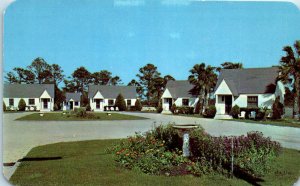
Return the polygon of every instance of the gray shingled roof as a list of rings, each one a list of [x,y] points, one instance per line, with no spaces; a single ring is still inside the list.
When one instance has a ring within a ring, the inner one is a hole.
[[[173,81],[175,80],[171,80],[167,82],[166,89],[168,89],[173,98],[184,97],[194,97],[188,92],[194,87],[193,85],[188,82],[190,81],[185,80],[181,80]]]
[[[80,101],[81,95],[80,93],[66,93],[66,101],[70,101],[68,100],[73,99],[75,101]]]
[[[273,93],[275,92],[276,84],[276,79],[278,75],[278,67],[272,67],[268,68],[259,68],[237,69],[222,69],[218,78],[218,81],[215,90],[217,90],[223,79],[224,79],[234,96],[237,96],[241,94],[260,94]]]
[[[101,85],[89,85],[88,90],[88,94],[89,98],[90,98],[94,97],[98,90],[100,92],[104,98],[109,98],[114,99],[120,94],[122,94],[125,99],[133,99],[137,98],[136,87],[134,86],[119,86]]]
[[[41,96],[45,89],[46,90],[52,98],[54,98],[54,84],[4,84],[3,93],[3,97],[6,98],[37,98]]]

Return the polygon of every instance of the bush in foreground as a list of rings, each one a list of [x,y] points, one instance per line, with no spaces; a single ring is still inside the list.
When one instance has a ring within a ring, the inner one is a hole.
[[[19,103],[18,104],[18,110],[21,111],[25,111],[26,107],[26,103],[25,103],[24,99],[20,99]]]
[[[126,140],[115,146],[111,149],[116,155],[116,161],[122,166],[129,169],[136,169],[148,174],[161,175],[161,174],[170,175],[177,175],[192,174],[198,176],[206,174],[217,173],[227,175],[230,173],[231,157],[234,156],[234,170],[254,176],[260,176],[265,174],[269,169],[275,157],[279,155],[281,148],[280,143],[269,140],[270,138],[263,137],[262,133],[256,132],[249,133],[245,136],[231,137],[212,137],[200,128],[193,131],[190,136],[190,145],[192,157],[188,158],[184,158],[181,151],[182,145],[182,135],[170,125],[166,126],[160,126],[151,131],[144,134],[137,133],[135,136],[130,137]],[[231,147],[232,143],[234,147],[232,151]]]

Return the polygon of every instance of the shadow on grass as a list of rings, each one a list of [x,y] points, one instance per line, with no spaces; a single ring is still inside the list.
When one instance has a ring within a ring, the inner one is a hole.
[[[26,158],[23,158],[17,161],[20,161],[18,162],[31,161],[42,161],[57,160],[62,159],[62,157],[32,157],[34,158],[28,157],[24,157]]]
[[[234,171],[233,172],[234,176],[237,178],[244,180],[249,183],[255,186],[260,186],[260,183],[257,182],[264,182],[264,180],[260,178],[256,177],[255,177],[252,175],[244,171],[240,168],[235,167]]]

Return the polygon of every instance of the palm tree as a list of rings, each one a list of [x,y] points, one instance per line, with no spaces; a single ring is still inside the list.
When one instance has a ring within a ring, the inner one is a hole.
[[[295,114],[294,117],[295,119],[299,119],[299,107],[300,99],[299,101],[300,87],[300,40],[299,40],[295,42],[294,46],[295,52],[291,46],[286,46],[282,49],[286,54],[285,56],[281,57],[279,70],[279,74],[278,79],[283,81],[284,83],[288,83],[292,78],[293,80],[293,84],[294,100],[294,110]]]
[[[193,95],[198,95],[199,97],[199,102],[202,108],[202,112],[204,112],[206,107],[208,106],[208,102],[210,94],[216,84],[217,78],[215,71],[216,68],[209,65],[206,67],[205,63],[200,63],[202,64],[196,64],[190,71],[191,75],[188,78],[189,82],[195,86],[189,92]]]

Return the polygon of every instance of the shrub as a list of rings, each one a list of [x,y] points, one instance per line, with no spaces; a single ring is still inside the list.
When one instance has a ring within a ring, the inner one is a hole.
[[[3,102],[3,111],[6,111],[6,105],[4,101]]]
[[[19,103],[18,104],[18,110],[21,111],[25,111],[26,105],[25,101],[23,100],[25,99],[20,99]]]
[[[214,105],[210,105],[209,107],[205,109],[204,116],[204,117],[209,118],[213,118],[215,116],[216,112],[216,107]]]
[[[284,104],[280,103],[280,100],[278,96],[275,100],[275,101],[272,106],[272,119],[277,120],[277,119],[281,119],[281,117],[283,114],[283,105]]]
[[[87,104],[86,109],[86,111],[91,111],[91,107],[90,104]]]
[[[115,107],[118,107],[119,111],[125,111],[126,109],[126,103],[124,97],[123,98],[122,94],[119,94],[116,99],[115,103]]]
[[[87,113],[86,111],[86,107],[82,107],[78,108],[74,108],[74,111],[69,112],[68,111],[66,116],[69,117],[72,115],[76,116],[74,117],[83,118],[95,118],[99,119],[100,118],[96,117],[94,113]]]
[[[232,155],[234,158],[234,170],[240,173],[245,173],[254,176],[260,176],[265,174],[269,169],[275,157],[279,155],[281,148],[280,144],[271,140],[263,136],[261,132],[249,132],[246,136],[228,137],[213,137],[208,134],[201,128],[193,130],[190,135],[190,146],[192,157],[188,158],[184,158],[180,150],[182,147],[182,134],[170,125],[157,127],[153,130],[143,134],[138,133],[134,136],[130,137],[126,140],[122,140],[120,144],[116,145],[108,150],[116,154],[116,160],[120,165],[130,169],[136,169],[148,174],[154,174],[156,175],[168,173],[175,175],[172,170],[180,168],[179,174],[188,172],[198,176],[215,172],[226,175],[230,171],[231,159]],[[232,144],[234,148],[231,149]]]
[[[137,99],[135,103],[135,107],[137,111],[141,111],[142,109],[142,105],[139,99]]]
[[[234,105],[236,106],[232,107],[231,112],[230,110],[230,115],[234,118],[238,118],[238,116],[240,113],[240,107],[238,105]]]
[[[173,105],[171,107],[171,111],[173,114],[176,113],[177,109],[177,107],[175,103],[173,103]]]
[[[78,117],[85,118],[87,115],[86,108],[85,107],[82,107],[78,108],[74,108],[74,112],[73,110],[75,116]]]
[[[161,113],[163,110],[161,101],[160,100],[156,109],[157,113]]]
[[[192,107],[182,106],[184,107],[177,107],[176,109],[178,114],[193,114],[194,112],[194,108]]]

